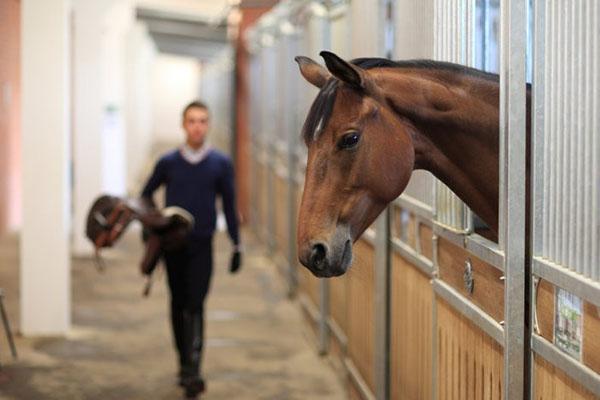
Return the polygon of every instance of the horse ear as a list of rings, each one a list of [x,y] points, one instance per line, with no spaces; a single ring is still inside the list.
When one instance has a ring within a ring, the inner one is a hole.
[[[359,88],[366,89],[365,75],[362,69],[342,59],[332,52],[326,51],[321,51],[320,54],[324,59],[328,70],[338,79],[354,87]]]
[[[311,59],[307,57],[301,56],[296,56],[295,59],[299,66],[300,71],[304,78],[310,83],[319,88],[322,88],[331,76],[331,74],[322,66]]]

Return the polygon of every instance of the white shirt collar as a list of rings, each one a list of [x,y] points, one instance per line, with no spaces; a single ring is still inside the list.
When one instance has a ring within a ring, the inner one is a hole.
[[[192,164],[196,164],[204,160],[210,151],[212,146],[205,142],[200,148],[194,149],[186,143],[180,147],[180,152],[183,158],[187,161]]]

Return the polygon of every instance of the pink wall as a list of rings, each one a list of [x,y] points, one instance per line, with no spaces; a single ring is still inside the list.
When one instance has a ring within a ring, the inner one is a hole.
[[[21,105],[20,91],[20,0],[1,0],[0,5],[0,234],[10,229],[15,229],[19,227],[21,218],[20,205],[20,119]]]

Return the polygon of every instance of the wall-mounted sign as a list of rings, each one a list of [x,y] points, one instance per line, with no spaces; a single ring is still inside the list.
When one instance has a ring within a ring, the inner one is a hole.
[[[582,345],[583,319],[583,303],[580,298],[560,288],[556,288],[555,295],[555,305],[554,342],[557,347],[577,360],[581,361]]]

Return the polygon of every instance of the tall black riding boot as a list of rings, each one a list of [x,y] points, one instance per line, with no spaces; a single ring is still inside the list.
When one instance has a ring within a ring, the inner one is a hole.
[[[205,384],[200,375],[200,367],[203,345],[203,316],[201,312],[195,312],[193,313],[185,311],[184,314],[184,358],[181,371],[182,383],[185,389],[187,398],[193,398],[205,390]]]

